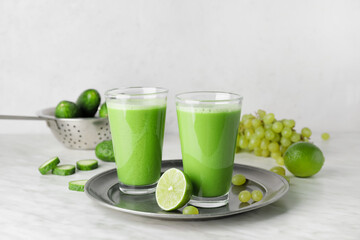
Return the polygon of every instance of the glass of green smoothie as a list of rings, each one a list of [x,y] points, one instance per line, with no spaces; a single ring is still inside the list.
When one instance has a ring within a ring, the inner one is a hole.
[[[230,188],[234,162],[236,143],[241,111],[242,97],[236,94],[223,92],[200,91],[202,92],[191,92],[179,94],[176,97],[177,114],[184,172],[188,175],[191,180],[194,189],[190,204],[200,207],[209,208],[224,206],[228,203],[228,195]]]
[[[105,93],[111,132],[119,185],[120,190],[124,193],[138,195],[151,193],[155,191],[157,182],[160,178],[165,121],[167,96],[168,90],[156,87],[127,87],[129,88],[113,89]]]

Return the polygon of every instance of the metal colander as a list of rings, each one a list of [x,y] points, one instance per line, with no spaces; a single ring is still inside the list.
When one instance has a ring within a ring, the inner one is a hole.
[[[111,139],[110,127],[109,126],[108,118],[101,118],[97,117],[91,118],[58,118],[54,117],[55,108],[48,108],[38,112],[38,117],[28,116],[18,116],[0,115],[0,119],[25,120],[45,120],[48,126],[58,141],[62,143],[67,147],[73,149],[95,149],[96,145],[102,141]]]

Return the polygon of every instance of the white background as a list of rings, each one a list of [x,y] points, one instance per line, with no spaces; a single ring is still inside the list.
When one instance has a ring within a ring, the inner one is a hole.
[[[308,126],[314,131],[359,131],[360,111],[360,1],[340,1],[234,0],[215,1],[211,0],[66,0],[62,1],[48,0],[0,0],[0,114],[34,115],[40,109],[56,105],[61,100],[76,100],[77,96],[86,88],[97,88],[102,95],[108,89],[127,86],[161,86],[169,89],[166,131],[177,131],[174,95],[179,92],[197,90],[219,90],[239,93],[244,96],[243,113],[249,113],[261,108],[274,113],[279,118],[294,118],[298,128]],[[0,120],[0,133],[49,133],[45,123],[37,122]]]

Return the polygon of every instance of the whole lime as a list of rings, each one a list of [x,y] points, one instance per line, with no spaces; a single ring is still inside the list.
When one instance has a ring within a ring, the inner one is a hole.
[[[78,107],[75,103],[68,101],[62,101],[56,106],[55,111],[55,117],[60,118],[75,118],[80,117],[80,111]]]
[[[101,97],[98,91],[94,89],[88,89],[81,93],[81,94],[78,98],[76,103],[80,109],[83,117],[94,117],[94,116],[97,111],[101,101]]]
[[[293,174],[298,177],[309,177],[314,175],[320,171],[323,165],[325,160],[322,151],[318,147],[311,143],[305,142],[299,142],[291,145],[286,151],[284,155],[284,162],[287,169]]]

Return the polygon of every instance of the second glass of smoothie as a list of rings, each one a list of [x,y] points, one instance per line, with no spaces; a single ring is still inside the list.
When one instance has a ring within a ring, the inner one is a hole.
[[[155,191],[157,182],[160,178],[161,170],[162,152],[164,133],[166,110],[167,90],[162,88],[144,87],[131,87],[127,88],[110,90],[106,92],[106,102],[107,106],[114,151],[116,165],[120,188],[123,193],[136,195],[151,193]]]
[[[242,97],[236,94],[220,92],[190,92],[176,95],[177,114],[184,172],[189,176],[195,190],[189,204],[200,207],[208,208],[224,206],[228,203],[228,195],[231,184],[237,136],[241,111]]]

